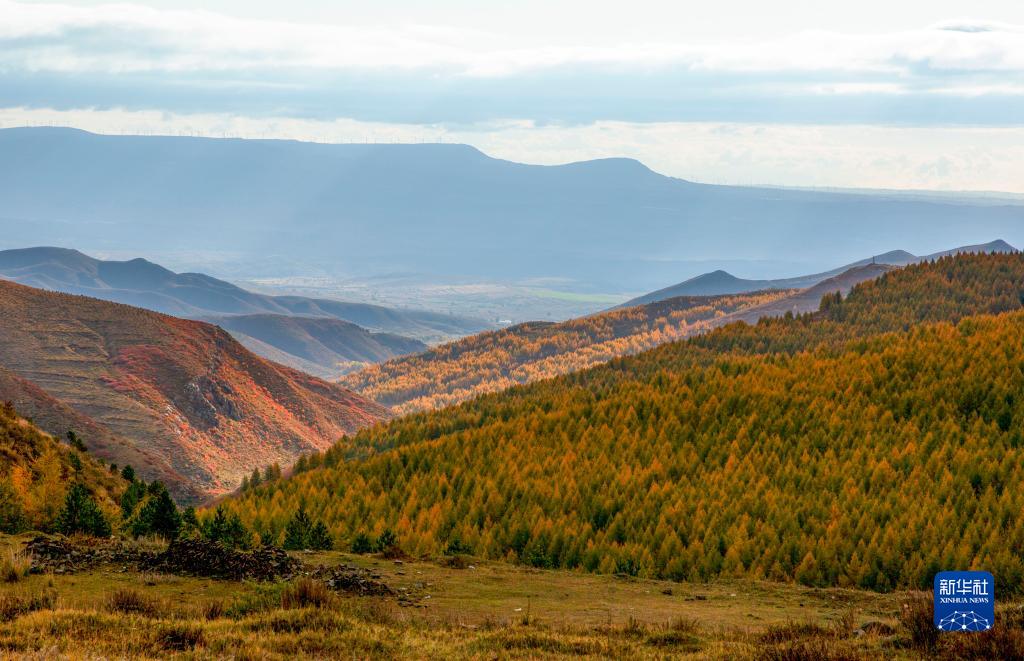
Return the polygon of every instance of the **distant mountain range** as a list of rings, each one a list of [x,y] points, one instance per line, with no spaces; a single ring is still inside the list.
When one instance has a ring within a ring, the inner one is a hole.
[[[87,297],[50,292],[0,280],[0,401],[11,400],[19,411],[37,421],[48,432],[63,437],[68,429],[76,430],[94,454],[107,461],[133,465],[146,479],[162,479],[179,499],[193,502],[233,489],[250,470],[277,462],[287,466],[304,452],[327,447],[343,435],[391,416],[388,410],[341,387],[263,359],[245,349],[225,331],[215,326]]]
[[[145,260],[109,261],[95,259],[75,250],[44,247],[0,251],[0,277],[43,289],[85,295],[183,317],[201,319],[215,323],[235,334],[248,348],[265,357],[326,378],[335,377],[361,365],[425,349],[424,339],[432,341],[464,336],[490,327],[484,321],[426,311],[402,310],[366,304],[292,296],[272,296],[250,292],[222,280],[195,273],[178,274]]]
[[[8,245],[66,244],[83,250],[143,254],[165,261],[177,254],[202,263],[188,268],[210,270],[207,264],[231,262],[259,276],[322,273],[363,277],[396,273],[441,274],[505,279],[559,278],[593,287],[602,292],[647,291],[677,279],[682,265],[706,259],[769,260],[775,263],[839,263],[895,245],[957,245],[977,242],[977,236],[1001,236],[1013,242],[1024,240],[1024,207],[1019,200],[741,187],[698,184],[657,174],[633,159],[606,159],[554,166],[527,165],[491,158],[471,147],[458,145],[331,145],[288,141],[94,135],[69,128],[0,129],[0,239]],[[340,316],[368,328],[381,328],[358,319]]]
[[[902,250],[896,250],[877,255],[821,273],[782,279],[758,280],[739,278],[721,270],[707,273],[633,299],[617,307],[627,307],[646,304],[679,296],[707,296],[742,293],[773,289],[807,288],[855,268],[873,263],[900,266],[960,253],[1018,252],[1016,248],[1001,239],[989,243],[965,246],[922,256],[917,256]]]

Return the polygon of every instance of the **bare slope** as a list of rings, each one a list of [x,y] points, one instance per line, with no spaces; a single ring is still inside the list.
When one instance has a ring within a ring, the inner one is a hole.
[[[327,446],[342,435],[387,417],[389,411],[343,388],[268,361],[247,351],[225,331],[209,324],[175,318],[144,310],[83,297],[48,292],[8,282],[0,282],[0,364],[144,451],[166,458],[168,465],[139,465],[144,476],[165,478],[178,496],[194,500],[234,488],[245,472],[273,462],[290,463],[299,453]],[[106,458],[117,461],[126,459],[113,447]]]

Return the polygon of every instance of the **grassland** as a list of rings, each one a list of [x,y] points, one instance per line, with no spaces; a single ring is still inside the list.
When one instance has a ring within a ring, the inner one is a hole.
[[[290,658],[641,658],[749,659],[972,658],[1022,649],[1020,605],[1003,605],[997,623],[1003,637],[954,635],[945,640],[916,625],[930,618],[925,599],[914,593],[887,594],[743,581],[690,584],[536,570],[470,559],[396,562],[380,558],[332,552],[300,555],[309,564],[353,563],[374,569],[410,606],[400,606],[397,597],[356,597],[332,592],[310,579],[271,583],[235,582],[173,575],[137,573],[113,565],[72,574],[32,574],[0,584],[0,649],[4,656],[38,658],[93,658],[97,657],[281,659]],[[0,538],[0,552],[17,551],[28,536]]]

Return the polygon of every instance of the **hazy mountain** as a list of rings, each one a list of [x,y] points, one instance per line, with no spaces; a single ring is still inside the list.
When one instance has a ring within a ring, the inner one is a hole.
[[[260,355],[325,378],[334,378],[369,364],[425,350],[427,345],[415,339],[389,333],[372,333],[355,324],[332,318],[258,314],[210,317],[204,319],[229,331],[246,347]],[[284,354],[276,357],[263,350],[262,343]]]
[[[225,331],[213,325],[85,297],[50,292],[0,280],[0,365],[81,414],[139,450],[130,456],[120,451],[116,443],[97,443],[90,430],[82,429],[86,441],[103,460],[133,464],[145,477],[163,479],[175,495],[191,501],[236,487],[243,476],[254,468],[278,462],[285,466],[303,452],[326,447],[345,434],[391,416],[384,408],[338,386],[263,359],[246,350]],[[55,419],[46,425],[57,429],[80,421]],[[159,461],[136,464],[139,453],[159,457]],[[28,399],[45,400],[36,393],[28,393]]]
[[[271,296],[248,291],[227,282],[197,273],[176,273],[143,259],[124,261],[98,260],[75,250],[48,247],[0,251],[0,277],[43,289],[85,295],[188,318],[220,317],[226,315],[295,315],[338,319],[370,329],[433,340],[465,335],[488,327],[484,321],[420,310],[401,310],[366,304],[293,296]],[[392,335],[378,337],[381,348],[373,352],[386,357],[407,352],[408,347],[419,347],[419,342],[402,342]],[[356,337],[350,327],[340,324],[332,327],[345,330],[344,337]],[[333,341],[336,351],[345,340],[340,336]],[[268,341],[265,334],[258,333],[254,336]],[[355,349],[351,356],[367,355]],[[389,353],[387,346],[397,347]]]
[[[771,289],[809,288],[829,278],[862,266],[874,263],[901,266],[922,261],[960,253],[1017,252],[1016,248],[1001,239],[989,243],[964,246],[923,256],[917,256],[902,250],[890,251],[824,272],[790,278],[765,280],[742,279],[720,270],[704,274],[633,299],[618,307],[627,307],[644,304],[679,296],[714,295],[743,293]]]
[[[293,273],[315,269],[360,276],[401,272],[484,276],[508,279],[558,277],[618,291],[644,291],[673,280],[683,261],[723,258],[783,262],[840,262],[893,245],[955,245],[976,242],[978,235],[1024,240],[1024,205],[934,197],[704,185],[659,175],[633,159],[608,159],[555,166],[527,165],[491,158],[471,147],[456,145],[331,145],[286,141],[95,135],[72,129],[28,128],[0,130],[0,216],[7,245],[37,245],[44,242],[149,255],[209,255],[209,260],[253,265],[253,274],[267,275],[265,263],[284,265]]]

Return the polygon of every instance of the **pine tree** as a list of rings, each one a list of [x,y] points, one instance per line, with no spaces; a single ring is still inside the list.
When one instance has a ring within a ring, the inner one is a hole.
[[[389,528],[383,531],[376,541],[376,550],[380,552],[386,551],[397,546],[398,542],[397,535]]]
[[[288,550],[302,550],[310,548],[310,540],[311,522],[302,505],[296,513],[286,526],[283,547]]]
[[[67,435],[68,441],[71,447],[80,452],[86,452],[87,449],[84,443],[73,430],[68,430]]]
[[[308,547],[313,550],[332,550],[334,545],[333,539],[326,526],[322,521],[317,521],[312,527],[309,532],[308,541]]]
[[[0,484],[0,531],[9,534],[16,534],[24,528],[25,522],[24,508],[21,499],[14,489],[9,479],[5,479]]]
[[[131,481],[128,487],[122,495],[120,504],[122,511],[122,518],[126,520],[132,516],[139,504],[146,495],[146,485],[138,481]],[[130,466],[125,468],[130,471]]]
[[[211,541],[218,542],[222,542],[226,540],[228,527],[227,513],[223,505],[219,505],[216,509],[212,517],[206,520],[202,527],[203,537]]]
[[[153,482],[149,488],[150,495],[131,524],[132,535],[137,537],[152,534],[158,535],[167,539],[176,539],[181,526],[181,517],[176,506],[166,488],[159,482]]]
[[[181,529],[184,534],[186,532],[191,533],[196,531],[200,531],[200,523],[197,516],[196,511],[194,506],[189,506],[182,512],[181,521]]]
[[[67,493],[63,507],[57,516],[56,529],[63,534],[68,535],[79,533],[100,537],[108,537],[111,533],[111,526],[96,503],[93,497],[83,485],[75,483]]]
[[[366,554],[374,552],[374,541],[364,532],[360,532],[354,537],[350,547],[352,553],[359,554]]]

